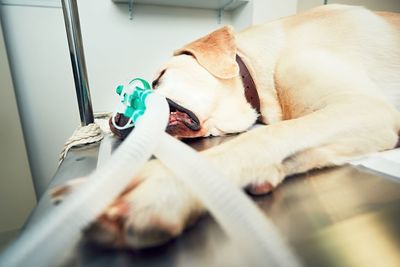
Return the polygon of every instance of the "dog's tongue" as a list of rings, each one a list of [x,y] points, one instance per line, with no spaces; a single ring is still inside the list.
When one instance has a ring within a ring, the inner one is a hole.
[[[171,135],[180,138],[186,138],[198,136],[197,133],[198,128],[197,130],[198,125],[193,122],[189,115],[184,112],[178,111],[174,111],[170,113],[170,115],[168,125],[166,131]]]
[[[169,119],[168,126],[173,126],[179,124],[183,124],[188,125],[192,124],[192,121],[189,115],[183,112],[177,111],[173,112],[171,112],[170,115]]]

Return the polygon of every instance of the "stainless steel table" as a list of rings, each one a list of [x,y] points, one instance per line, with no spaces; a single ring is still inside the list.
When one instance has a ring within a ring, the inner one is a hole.
[[[400,183],[390,177],[349,166],[315,171],[289,178],[271,194],[253,199],[258,205],[274,222],[284,237],[305,266],[377,267],[382,266],[400,266]],[[95,267],[110,266],[217,266],[241,266],[241,254],[229,241],[221,229],[210,216],[205,216],[178,238],[161,247],[140,251],[115,251],[97,247],[81,241],[70,259],[63,263],[63,266],[91,266]],[[80,148],[72,149],[60,167],[51,183],[50,188],[75,177],[86,175],[96,167],[99,144],[95,144]],[[25,227],[34,227],[35,223],[46,213],[55,208],[46,194],[40,201]],[[200,150],[218,143],[226,139],[213,138],[191,141],[191,145]]]

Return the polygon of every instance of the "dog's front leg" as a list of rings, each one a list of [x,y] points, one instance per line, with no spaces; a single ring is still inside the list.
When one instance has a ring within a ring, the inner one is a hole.
[[[362,101],[363,96],[357,96],[358,105],[349,99],[331,105],[300,118],[284,121],[268,126],[261,127],[245,133],[230,141],[204,152],[205,156],[217,167],[221,170],[228,179],[232,179],[238,186],[244,187],[248,186],[250,192],[254,194],[266,193],[279,184],[285,176],[317,168],[344,163],[355,157],[368,153],[392,148],[397,144],[399,124],[398,116],[386,103],[367,98]]]

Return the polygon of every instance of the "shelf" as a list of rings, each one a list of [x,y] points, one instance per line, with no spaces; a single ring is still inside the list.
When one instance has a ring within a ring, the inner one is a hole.
[[[249,2],[249,0],[133,0],[133,4],[153,5],[166,6],[180,7],[193,8],[208,9],[221,10],[228,11],[233,10]],[[113,2],[118,3],[128,3],[132,1],[128,0],[112,0]]]

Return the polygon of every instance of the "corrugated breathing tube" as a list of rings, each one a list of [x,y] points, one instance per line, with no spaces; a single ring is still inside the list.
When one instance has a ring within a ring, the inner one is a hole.
[[[63,260],[68,253],[73,250],[75,243],[79,239],[82,230],[101,214],[104,209],[109,205],[132,180],[143,164],[148,161],[153,154],[171,170],[180,179],[189,186],[196,196],[219,222],[228,235],[237,245],[250,262],[247,266],[268,266],[299,267],[300,263],[283,241],[270,221],[242,191],[226,179],[195,151],[189,147],[165,133],[169,115],[169,110],[167,102],[163,96],[146,91],[136,95],[141,98],[139,102],[120,91],[124,104],[129,103],[131,118],[137,113],[132,108],[135,101],[137,105],[147,110],[134,118],[135,127],[131,133],[114,153],[110,160],[91,174],[86,182],[68,197],[51,213],[46,216],[34,227],[28,229],[9,247],[5,250],[0,258],[0,266],[14,267],[31,266],[40,267],[55,266]],[[139,89],[134,79],[130,84],[134,89]]]

